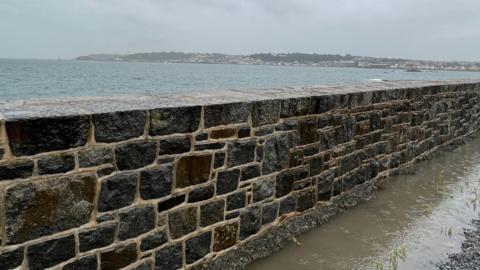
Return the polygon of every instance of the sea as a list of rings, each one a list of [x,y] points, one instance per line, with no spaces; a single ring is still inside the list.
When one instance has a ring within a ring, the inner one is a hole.
[[[80,61],[72,60],[34,60],[0,59],[0,102],[6,102],[16,100],[34,100],[48,98],[56,98],[86,96],[103,96],[140,94],[157,94],[161,93],[201,91],[229,89],[251,89],[261,91],[269,88],[326,85],[351,84],[375,80],[436,80],[459,79],[480,79],[480,72],[438,71],[408,72],[401,70],[348,68],[335,68],[296,66],[240,65],[214,64],[195,64],[124,62]]]

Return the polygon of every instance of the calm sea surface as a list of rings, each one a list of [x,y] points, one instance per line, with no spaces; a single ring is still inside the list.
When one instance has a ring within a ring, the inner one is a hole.
[[[122,94],[142,94],[180,91],[230,89],[257,89],[290,86],[319,85],[328,85],[361,82],[373,79],[400,80],[436,80],[441,79],[480,78],[480,73],[466,72],[447,72],[439,71],[431,72],[411,73],[399,70],[362,69],[348,68],[290,67],[239,65],[179,64],[146,63],[77,61],[63,60],[20,60],[0,59],[0,101],[21,100],[55,97],[84,96],[106,96]]]

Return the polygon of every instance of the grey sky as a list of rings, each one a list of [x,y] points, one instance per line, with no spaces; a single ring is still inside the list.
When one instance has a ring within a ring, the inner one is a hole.
[[[0,0],[0,58],[68,58],[93,53],[128,53],[150,51],[217,52],[240,54],[256,52],[292,52],[347,53],[358,55],[396,57],[442,60],[480,60],[480,0],[474,0]]]

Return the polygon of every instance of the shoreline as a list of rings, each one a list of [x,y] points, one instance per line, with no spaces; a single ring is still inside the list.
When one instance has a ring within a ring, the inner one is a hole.
[[[476,219],[471,222],[474,228],[472,229],[464,229],[463,233],[465,238],[464,242],[462,244],[462,251],[458,253],[453,254],[449,254],[449,260],[438,265],[438,270],[451,270],[455,269],[462,270],[473,270],[480,269],[480,219]]]

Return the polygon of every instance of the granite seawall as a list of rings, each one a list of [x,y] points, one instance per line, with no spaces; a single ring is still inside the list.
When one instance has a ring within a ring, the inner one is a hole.
[[[416,163],[442,148],[460,143],[477,133],[480,123],[480,81],[396,81],[344,86],[271,89],[259,92],[245,90],[164,95],[32,101],[19,103],[0,104],[0,269],[172,269],[181,268],[204,269],[228,269],[239,268],[278,249],[290,237],[324,223],[333,215],[369,198],[378,180],[389,175],[411,171]]]

